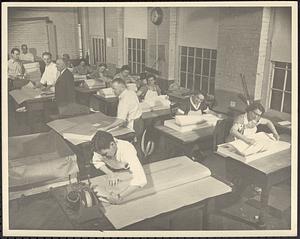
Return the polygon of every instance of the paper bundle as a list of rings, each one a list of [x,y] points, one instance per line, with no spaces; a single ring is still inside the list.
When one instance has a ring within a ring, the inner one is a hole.
[[[31,63],[23,64],[23,67],[24,65],[26,75],[28,76],[30,81],[37,82],[39,82],[41,78],[41,75],[39,62],[35,62]]]
[[[161,95],[154,98],[151,98],[151,100],[146,100],[141,103],[140,104],[141,107],[143,112],[153,111],[154,110],[169,109],[170,107],[170,102],[167,97],[166,95]]]
[[[257,142],[253,145],[250,145],[239,139],[231,142],[219,145],[217,152],[225,156],[229,156],[232,158],[245,162],[250,162],[257,159],[285,150],[290,148],[290,143],[282,141],[277,141],[273,138],[272,134],[268,134],[263,132],[260,132],[248,137],[253,139]]]
[[[165,120],[164,122],[164,126],[168,127],[181,133],[184,133],[189,132],[195,130],[196,130],[203,128],[211,126],[205,122],[197,124],[193,124],[182,126],[181,126],[176,123],[175,119],[171,119],[169,120]]]
[[[175,121],[177,125],[182,127],[183,126],[194,125],[198,124],[202,124],[206,122],[206,120],[205,120],[201,117],[197,116],[185,115],[176,115],[175,117]]]
[[[97,94],[102,96],[106,98],[116,97],[116,96],[113,91],[112,88],[102,88],[104,89],[99,89],[97,93]]]
[[[74,74],[74,80],[77,81],[82,81],[87,79],[86,75],[84,75]]]
[[[105,88],[106,87],[106,83],[104,81],[100,80],[90,79],[86,79],[88,80],[84,80],[84,85],[83,83],[84,87],[85,87],[89,89]]]

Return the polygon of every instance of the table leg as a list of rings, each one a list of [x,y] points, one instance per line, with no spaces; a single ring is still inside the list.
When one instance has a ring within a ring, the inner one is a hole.
[[[210,222],[210,216],[214,209],[215,199],[211,198],[212,199],[207,199],[207,200],[204,207],[203,214],[203,230],[210,230],[210,225],[209,220]]]
[[[266,229],[265,218],[266,213],[268,208],[268,204],[270,188],[266,185],[265,184],[262,188],[260,199],[260,209],[258,223],[258,227],[261,229]]]

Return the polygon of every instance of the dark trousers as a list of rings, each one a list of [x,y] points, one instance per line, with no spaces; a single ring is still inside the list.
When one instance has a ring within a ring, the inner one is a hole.
[[[133,127],[136,135],[136,139],[137,139],[135,143],[134,144],[137,151],[138,158],[139,158],[141,163],[143,164],[146,163],[144,159],[144,155],[142,151],[141,146],[142,137],[144,130],[144,122],[142,118],[141,117],[139,118],[134,120]]]

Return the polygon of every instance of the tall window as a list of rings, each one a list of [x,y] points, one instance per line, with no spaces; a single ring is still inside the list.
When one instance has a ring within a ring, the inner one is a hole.
[[[146,41],[145,39],[127,38],[128,48],[128,52],[127,50],[128,56],[128,64],[131,69],[131,72],[134,74],[138,74],[145,71],[146,53],[145,48],[146,50]]]
[[[180,46],[180,86],[188,88],[194,90],[202,90],[207,93],[214,94],[215,84],[215,77],[216,65],[217,51],[212,49],[208,49],[191,47]]]
[[[105,61],[104,56],[104,50],[105,52],[104,45],[104,38],[94,36],[96,37],[92,37],[92,57],[91,55],[92,64],[96,64],[100,62],[104,62]]]
[[[270,96],[270,109],[272,109],[280,112],[291,113],[291,63],[281,62],[279,62],[275,61],[277,62],[272,62],[272,80]]]

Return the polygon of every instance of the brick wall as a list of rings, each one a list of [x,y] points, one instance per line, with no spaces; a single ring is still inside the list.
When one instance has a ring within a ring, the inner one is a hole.
[[[68,53],[71,58],[79,58],[78,35],[78,27],[77,29],[78,19],[77,8],[18,8],[13,10],[15,11],[10,10],[10,14],[9,17],[16,18],[22,18],[45,17],[49,17],[49,20],[52,21],[55,26],[56,30],[57,46],[58,56],[62,56],[63,53]],[[25,43],[30,42],[35,43],[35,35],[24,39]],[[22,36],[17,35],[17,37],[22,39]],[[33,47],[35,46],[30,46],[28,43],[28,47]],[[42,54],[39,51],[38,54]]]
[[[41,53],[49,50],[48,38],[47,33],[47,24],[45,20],[39,20],[37,21],[8,21],[8,49],[9,53],[12,48],[16,47],[20,49],[21,45],[25,43],[28,44],[29,50],[36,56],[41,56]]]
[[[254,95],[255,84],[259,51],[261,29],[263,8],[222,8],[220,11],[220,18],[218,38],[218,53],[216,71],[216,82],[215,87],[218,89],[243,93],[241,81],[239,73],[244,73],[245,75],[250,95]]]

